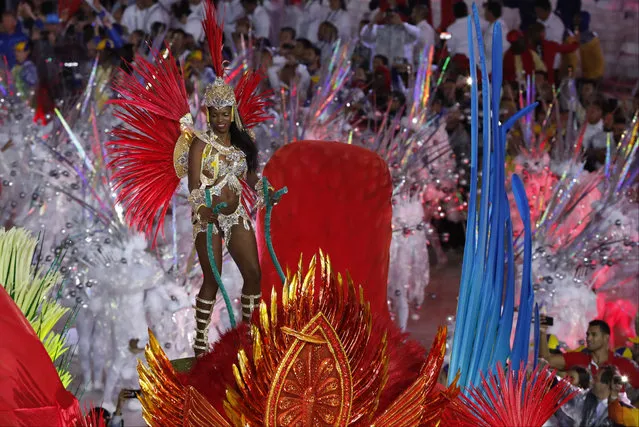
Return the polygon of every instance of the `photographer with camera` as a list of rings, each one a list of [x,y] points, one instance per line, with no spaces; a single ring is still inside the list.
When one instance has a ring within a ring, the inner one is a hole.
[[[389,59],[394,68],[401,67],[409,64],[413,64],[413,47],[420,37],[421,33],[419,28],[403,21],[397,10],[393,9],[389,9],[385,12],[379,12],[371,22],[362,28],[360,35],[363,44],[374,51],[376,55],[381,55]]]
[[[616,367],[608,365],[600,369],[595,377],[592,387],[588,390],[583,390],[557,412],[553,418],[552,425],[578,427],[599,427],[618,426],[629,427],[639,425],[638,410],[620,401],[619,396],[623,387],[624,379],[619,373]]]
[[[603,367],[609,365],[616,367],[627,380],[628,384],[635,389],[639,389],[639,366],[631,360],[616,355],[610,349],[610,326],[602,320],[594,320],[589,323],[586,339],[587,349],[582,352],[569,352],[561,354],[550,354],[546,337],[548,327],[552,325],[551,318],[541,316],[539,357],[546,360],[552,368],[559,370],[567,370],[577,366],[582,366],[590,372],[592,377],[596,378],[598,371]]]

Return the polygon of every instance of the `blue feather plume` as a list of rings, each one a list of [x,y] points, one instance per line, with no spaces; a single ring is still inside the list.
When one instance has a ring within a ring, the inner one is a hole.
[[[493,67],[492,84],[489,82],[477,7],[473,5],[472,16],[468,18],[469,59],[471,66],[471,185],[465,247],[456,320],[456,327],[449,370],[449,382],[453,381],[456,372],[460,374],[458,385],[464,387],[481,382],[481,373],[489,373],[499,362],[504,363],[508,360],[515,366],[527,362],[534,297],[531,276],[531,235],[528,203],[522,182],[517,176],[513,177],[512,187],[520,214],[525,226],[525,243],[523,275],[515,336],[511,349],[511,339],[515,307],[515,268],[511,217],[505,183],[505,153],[506,133],[519,119],[534,110],[536,104],[530,105],[520,111],[502,125],[499,120],[499,110],[502,80],[502,30],[499,23],[495,24],[492,36],[493,46]],[[484,112],[482,130],[483,154],[481,194],[478,190],[479,114],[479,100],[473,30],[477,40],[480,67],[482,75],[482,107]]]

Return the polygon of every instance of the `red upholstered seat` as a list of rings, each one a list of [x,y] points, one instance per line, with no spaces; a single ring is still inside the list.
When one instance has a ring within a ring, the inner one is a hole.
[[[392,213],[391,203],[392,183],[387,164],[375,153],[363,148],[337,142],[315,141],[301,141],[284,146],[276,152],[265,167],[264,174],[276,189],[287,186],[289,191],[273,210],[271,229],[274,248],[283,269],[296,270],[302,253],[305,265],[321,249],[331,258],[334,272],[349,273],[357,285],[363,285],[366,300],[370,301],[372,312],[388,315],[387,300],[387,284]],[[272,285],[280,292],[281,284],[267,250],[263,230],[265,212],[262,211],[258,220],[257,235],[262,273],[262,296],[269,301]]]

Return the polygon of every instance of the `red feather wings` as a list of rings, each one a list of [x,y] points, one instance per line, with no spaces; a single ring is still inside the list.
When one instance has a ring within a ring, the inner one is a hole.
[[[123,205],[126,212],[126,220],[133,228],[153,236],[153,245],[157,238],[158,231],[163,228],[164,218],[170,204],[171,199],[178,186],[180,181],[174,169],[173,154],[176,143],[180,135],[180,118],[190,112],[184,79],[175,59],[167,49],[163,55],[156,54],[151,62],[140,56],[136,56],[135,63],[131,65],[132,75],[128,75],[122,70],[114,85],[114,90],[121,96],[112,102],[119,107],[115,115],[124,122],[124,126],[114,130],[115,140],[107,144],[110,160],[108,167],[114,171],[113,178],[115,188],[118,192],[117,201]]]

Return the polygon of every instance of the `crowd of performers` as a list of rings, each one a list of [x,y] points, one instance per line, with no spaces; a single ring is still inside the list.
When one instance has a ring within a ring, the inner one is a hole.
[[[490,86],[485,61],[469,49],[470,63],[481,63],[481,75],[472,67],[468,78],[430,47],[419,53],[416,69],[381,106],[376,105],[383,72],[367,83],[353,61],[357,43],[333,43],[306,96],[298,95],[299,80],[281,68],[276,86],[259,68],[266,50],[251,43],[234,44],[234,59],[226,62],[223,29],[212,5],[204,5],[200,64],[184,53],[173,33],[172,44],[163,45],[164,32],[118,71],[109,57],[97,54],[86,71],[87,80],[58,98],[51,87],[30,96],[26,71],[2,76],[0,183],[0,281],[4,287],[2,332],[11,332],[1,348],[0,416],[11,425],[36,425],[43,420],[59,420],[56,425],[101,425],[97,411],[83,418],[74,396],[60,392],[72,383],[68,367],[77,353],[83,383],[74,392],[100,390],[102,413],[115,411],[119,389],[140,387],[144,418],[151,425],[287,425],[314,421],[334,425],[368,420],[373,425],[570,425],[635,424],[639,382],[637,327],[639,225],[636,106],[607,105],[568,75],[555,89],[532,76],[514,91],[494,68]],[[429,279],[429,246],[437,263],[446,263],[445,245],[466,226],[459,306],[447,332],[441,328],[429,352],[401,333],[422,304]],[[179,373],[168,361],[197,356],[189,371]],[[501,27],[497,24],[491,66],[500,63]],[[557,380],[537,355],[572,382]],[[23,392],[36,379],[42,394]],[[146,365],[135,369],[146,343]],[[309,389],[318,403],[305,407]],[[77,331],[77,344],[70,345],[70,331]],[[473,32],[482,27],[476,14]],[[202,56],[212,65],[204,71]]]

